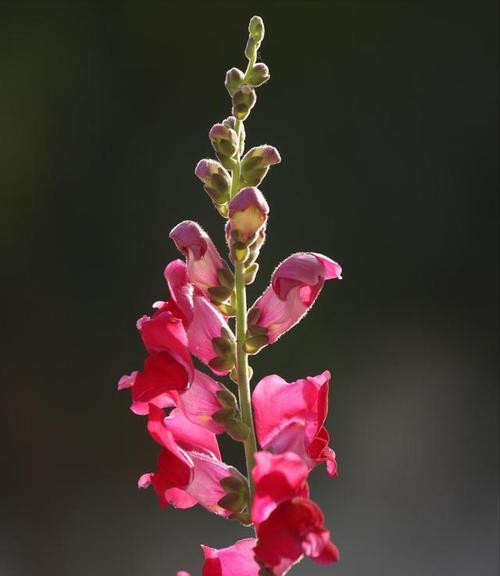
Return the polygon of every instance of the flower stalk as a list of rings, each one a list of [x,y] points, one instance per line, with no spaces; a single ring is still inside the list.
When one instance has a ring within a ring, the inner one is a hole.
[[[337,462],[325,424],[327,414],[330,376],[329,370],[289,383],[276,374],[265,375],[251,392],[249,357],[273,343],[302,319],[315,302],[326,281],[342,277],[340,264],[316,252],[294,253],[276,267],[268,287],[248,308],[246,287],[253,282],[259,269],[258,258],[266,239],[269,206],[260,186],[272,166],[282,161],[277,149],[265,143],[245,151],[245,121],[257,101],[256,89],[269,80],[269,68],[256,57],[264,35],[263,19],[254,16],[250,21],[245,55],[248,61],[245,73],[235,67],[227,71],[225,85],[232,100],[232,115],[211,127],[209,135],[217,159],[201,159],[194,170],[218,213],[226,220],[225,233],[232,269],[199,223],[186,219],[171,230],[170,237],[184,258],[171,261],[163,271],[171,299],[155,302],[153,315],[140,317],[137,326],[147,353],[143,368],[120,378],[118,389],[131,389],[131,411],[147,418],[146,430],[161,449],[155,470],[141,475],[137,487],[154,489],[162,507],[190,508],[198,504],[215,514],[253,528],[253,537],[238,541],[224,549],[204,547],[203,576],[282,576],[306,556],[320,564],[337,562],[339,554],[326,527],[321,509],[309,496],[308,475],[313,468],[324,462],[329,476],[337,475]],[[246,475],[223,461],[217,437],[224,434],[245,446]],[[238,387],[238,397],[213,377],[229,377]],[[194,356],[204,365],[201,370],[194,367]],[[190,576],[184,570],[176,576]]]

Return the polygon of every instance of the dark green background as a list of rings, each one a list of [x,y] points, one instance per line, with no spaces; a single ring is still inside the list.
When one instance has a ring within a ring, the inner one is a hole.
[[[144,421],[128,412],[128,394],[114,391],[119,376],[141,366],[144,353],[133,323],[158,299],[167,297],[161,271],[177,254],[167,234],[180,219],[197,219],[223,249],[222,223],[192,172],[198,160],[212,153],[206,136],[211,124],[227,116],[230,105],[222,82],[227,68],[242,65],[247,22],[257,12],[268,26],[261,57],[271,68],[272,81],[259,90],[257,107],[247,124],[249,146],[270,142],[280,150],[284,162],[273,169],[262,187],[271,206],[268,242],[261,255],[261,274],[249,293],[251,301],[261,292],[277,262],[296,250],[315,250],[335,258],[344,266],[344,281],[328,283],[312,313],[299,326],[254,360],[256,378],[275,372],[290,380],[331,369],[334,376],[329,425],[339,460],[340,478],[328,481],[324,469],[313,472],[313,497],[320,502],[343,558],[336,567],[322,567],[305,560],[293,573],[350,576],[494,576],[498,569],[498,417],[496,384],[497,304],[497,10],[494,2],[265,2],[250,4],[208,1],[203,3],[0,3],[0,143],[3,360],[1,364],[2,480],[0,523],[0,573],[4,576],[173,575],[181,568],[200,574],[199,542],[221,548],[247,532],[201,510],[159,510],[155,494],[134,488],[138,475],[153,468],[158,449],[146,435]],[[241,464],[241,454],[224,445],[228,460]]]

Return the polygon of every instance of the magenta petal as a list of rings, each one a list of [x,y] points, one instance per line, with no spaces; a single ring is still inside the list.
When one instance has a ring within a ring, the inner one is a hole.
[[[205,557],[205,562],[203,568],[203,576],[258,576],[260,568],[254,558],[254,549],[257,542],[255,538],[251,538],[238,541],[234,544],[226,548],[217,549],[202,545],[202,549]]]
[[[190,352],[207,365],[216,355],[212,346],[212,340],[221,336],[224,331],[231,335],[231,331],[222,314],[203,297],[199,296],[194,296],[193,317],[192,321],[188,328],[187,333]],[[222,371],[218,371],[214,370],[215,374],[226,375],[230,370]],[[233,341],[235,336],[232,336]]]
[[[224,433],[224,426],[214,421],[211,416],[221,408],[216,395],[222,388],[221,384],[217,382],[207,375],[196,369],[194,379],[189,389],[184,392],[178,393],[176,403],[179,408],[190,421],[197,425],[207,429],[216,434]]]
[[[251,513],[252,520],[257,526],[266,519],[279,504],[297,496],[308,496],[308,487],[306,482],[309,470],[300,457],[293,453],[289,452],[279,455],[275,455],[265,451],[255,453],[256,464],[252,472],[255,488],[255,493]]]
[[[195,221],[184,221],[179,224],[171,231],[170,236],[174,241],[179,250],[186,256],[187,264],[187,273],[189,281],[208,298],[208,288],[219,286],[218,270],[226,268],[226,265],[214,244],[206,232]]]
[[[320,462],[326,461],[329,474],[333,475],[336,471],[335,453],[328,446],[329,437],[324,425],[328,409],[328,388],[331,374],[326,371],[321,374],[289,383],[277,375],[271,375],[263,378],[257,385],[252,395],[257,437],[262,448],[277,453],[292,451],[299,455],[310,468]]]

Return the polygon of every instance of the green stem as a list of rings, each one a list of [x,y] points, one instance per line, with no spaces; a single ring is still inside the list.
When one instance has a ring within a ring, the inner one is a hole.
[[[244,263],[235,263],[235,278],[236,330],[237,343],[236,350],[236,365],[237,373],[240,411],[243,422],[248,426],[250,431],[247,439],[244,443],[247,473],[249,481],[250,499],[251,505],[254,490],[251,473],[254,463],[254,454],[257,450],[251,401],[248,355],[244,348],[247,326],[246,286],[244,276]],[[235,196],[239,190],[240,180],[240,154],[238,150],[236,166],[232,173],[231,198]],[[239,139],[241,132],[241,121],[237,119],[235,127]]]
[[[250,496],[250,504],[253,497],[253,483],[251,477],[251,473],[254,463],[254,454],[257,449],[252,410],[249,377],[248,355],[244,349],[244,344],[247,327],[247,322],[246,287],[244,279],[244,265],[238,262],[235,267],[236,302],[237,314],[236,318],[237,348],[236,358],[238,379],[239,400],[241,415],[243,422],[248,425],[250,431],[247,439],[244,444],[245,450],[247,472],[249,480]]]

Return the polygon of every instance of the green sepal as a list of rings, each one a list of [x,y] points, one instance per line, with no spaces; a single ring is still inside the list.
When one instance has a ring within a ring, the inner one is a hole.
[[[217,276],[219,281],[221,285],[231,289],[231,291],[234,287],[234,276],[232,272],[227,268],[222,268],[217,271]]]
[[[222,337],[216,337],[212,339],[212,347],[217,356],[222,357],[226,357],[233,354],[234,350],[234,343],[230,340],[225,337],[221,336]]]
[[[269,343],[268,337],[264,335],[259,336],[252,336],[246,339],[244,343],[244,349],[247,353],[252,355],[257,353],[264,347]]]
[[[209,291],[210,296],[213,301],[221,303],[226,300],[231,296],[233,289],[223,286],[218,286],[216,287],[212,287],[208,288],[208,293]]]
[[[229,317],[233,317],[236,316],[237,312],[236,308],[230,305],[223,303],[217,303],[216,306],[222,313],[224,315]]]
[[[216,398],[220,405],[224,408],[230,408],[236,411],[237,407],[237,402],[236,398],[234,394],[228,390],[224,388],[225,389],[219,390],[216,394]]]
[[[209,367],[219,372],[223,372],[231,370],[234,365],[234,357],[235,356],[231,355],[226,357],[217,356],[208,362]]]
[[[259,268],[259,265],[256,263],[254,263],[245,269],[244,274],[244,280],[246,285],[252,284],[254,281]]]

